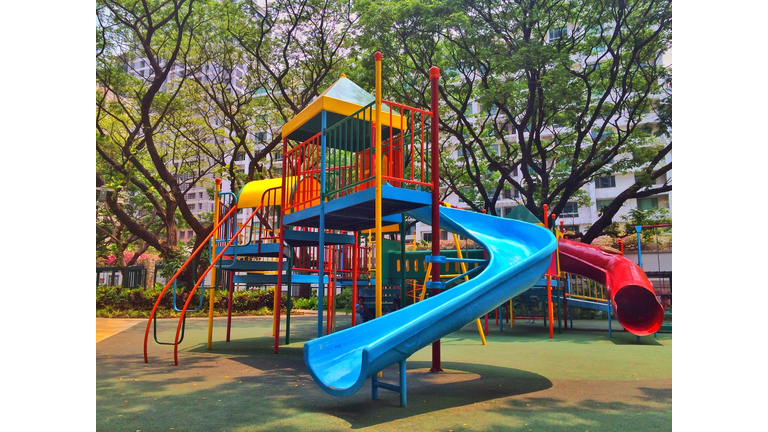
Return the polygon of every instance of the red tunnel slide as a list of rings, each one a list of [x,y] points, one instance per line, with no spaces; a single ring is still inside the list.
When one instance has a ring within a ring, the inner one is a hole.
[[[596,281],[606,286],[607,295],[616,316],[622,326],[631,333],[640,336],[652,334],[658,330],[662,324],[664,317],[664,309],[657,299],[652,285],[641,268],[622,255],[609,252],[597,247],[578,242],[562,239],[558,243],[560,270],[582,276]]]

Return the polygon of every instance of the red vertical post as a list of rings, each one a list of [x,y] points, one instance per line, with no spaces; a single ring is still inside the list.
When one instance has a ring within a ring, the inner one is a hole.
[[[432,255],[437,257],[440,253],[440,245],[439,208],[440,203],[439,190],[439,117],[438,104],[439,68],[434,66],[429,69],[430,74],[431,94],[431,123],[430,128],[432,199]],[[440,339],[432,343],[432,363],[431,372],[439,372],[443,371],[441,367]],[[432,282],[440,282],[440,265],[432,265]],[[439,291],[433,288],[431,295],[436,295]]]
[[[486,312],[485,317],[485,333],[486,337],[489,333],[488,322],[488,315]],[[488,259],[487,254],[487,252],[484,248],[483,251],[483,259],[486,260]],[[467,255],[468,256],[469,256],[468,252]]]
[[[355,306],[352,312],[352,320],[351,325],[354,326],[356,325],[356,310],[358,294],[358,267],[359,241],[358,232],[354,232],[354,240],[352,262],[353,271],[352,275],[353,283],[353,295],[352,304]]]
[[[618,241],[619,249],[621,253],[621,255],[624,255],[624,248],[623,239],[619,238]]]
[[[553,307],[551,291],[551,275],[549,269],[546,274],[547,291],[548,305],[548,310],[549,328],[550,338],[554,338],[553,327]],[[548,205],[544,203],[543,207],[544,219],[544,225],[548,230]]]
[[[277,281],[274,294],[273,317],[275,321],[274,344],[274,354],[279,353],[280,317],[281,300],[283,268],[283,252],[284,238],[283,215],[287,206],[287,199],[288,195],[287,190],[289,186],[286,181],[287,174],[287,170],[283,170],[282,177],[281,199],[280,212],[278,218],[277,229],[279,229],[279,246],[277,260],[278,267],[277,274]],[[288,138],[283,138],[283,155],[287,154],[287,144]],[[290,294],[290,286],[289,288],[289,296]]]

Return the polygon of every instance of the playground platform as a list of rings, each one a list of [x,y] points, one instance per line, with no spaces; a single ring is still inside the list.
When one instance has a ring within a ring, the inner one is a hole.
[[[662,431],[672,429],[672,334],[659,333],[657,338],[644,337],[639,341],[615,322],[613,337],[608,339],[606,321],[574,321],[576,327],[551,340],[543,323],[527,324],[518,320],[511,330],[506,322],[501,333],[491,320],[487,346],[481,345],[474,323],[442,339],[443,373],[430,374],[431,352],[429,346],[415,353],[407,362],[409,405],[401,409],[396,392],[380,392],[379,401],[370,399],[369,389],[344,398],[330,397],[314,383],[305,366],[302,355],[303,343],[315,337],[316,317],[309,315],[292,317],[291,345],[281,347],[279,356],[272,353],[272,317],[233,317],[232,342],[224,342],[224,318],[215,318],[213,350],[206,350],[207,318],[189,318],[179,366],[173,365],[172,346],[158,346],[152,351],[150,363],[143,363],[141,343],[145,324],[129,326],[133,320],[97,319],[97,334],[110,330],[111,335],[96,343],[96,430],[167,430],[286,431],[303,430],[454,431],[475,430],[567,431],[582,430]],[[159,319],[158,339],[172,339],[177,319]],[[397,364],[384,370],[383,382],[396,382],[398,374]],[[348,327],[349,315],[339,314],[338,328]]]

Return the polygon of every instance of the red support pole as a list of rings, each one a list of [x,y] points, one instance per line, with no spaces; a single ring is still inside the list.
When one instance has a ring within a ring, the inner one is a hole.
[[[551,275],[548,269],[546,276],[547,288],[548,308],[549,330],[551,340],[554,336],[553,329],[553,307],[551,291]],[[547,216],[548,209],[548,205],[544,203],[543,207],[544,219],[544,225],[548,230],[548,214]]]
[[[287,170],[283,170],[282,176],[281,201],[280,212],[278,221],[279,235],[279,247],[277,259],[278,266],[277,277],[277,283],[275,287],[273,309],[273,319],[275,320],[274,345],[274,354],[279,353],[280,318],[281,300],[283,269],[282,271],[284,236],[283,215],[287,206],[287,183],[286,185]],[[287,154],[287,144],[288,138],[283,138],[283,154]],[[290,286],[289,288],[289,296],[290,294]]]
[[[485,317],[485,335],[488,335],[489,333],[488,322],[488,315],[486,312]],[[484,248],[483,253],[483,259],[486,260],[488,259],[487,254],[487,252]],[[484,213],[486,212],[484,211],[483,211]]]
[[[353,273],[353,296],[352,303],[355,307],[352,312],[351,325],[354,326],[356,325],[356,308],[358,296],[358,265],[359,243],[358,232],[355,232],[354,236],[353,255],[352,259]]]
[[[439,112],[438,108],[439,76],[439,68],[434,66],[429,69],[430,74],[431,94],[431,123],[430,128],[431,162],[432,200],[432,255],[437,257],[440,253],[440,245],[439,208],[440,204],[439,189]],[[439,372],[443,371],[441,367],[440,339],[432,343],[432,363],[431,372]],[[440,282],[440,265],[432,265],[432,282]],[[431,294],[436,295],[439,290],[433,289]]]

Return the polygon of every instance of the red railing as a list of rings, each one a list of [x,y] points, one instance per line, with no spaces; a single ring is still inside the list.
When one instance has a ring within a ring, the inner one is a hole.
[[[320,190],[320,184],[318,180],[320,176],[321,157],[320,132],[290,150],[287,149],[287,141],[284,142],[285,154],[283,168],[283,183],[286,187],[287,203],[284,204],[286,214],[319,204]]]
[[[382,142],[382,161],[383,179],[396,187],[400,187],[402,183],[412,184],[429,188],[433,187],[429,175],[430,164],[429,159],[430,145],[429,141],[430,137],[429,130],[431,126],[431,111],[424,110],[389,101],[382,100],[382,104],[389,107],[389,113],[383,113],[389,116],[389,126],[382,126],[382,136],[391,136],[388,140]]]
[[[295,248],[293,270],[302,272],[317,273],[318,252],[318,246],[305,246]],[[354,245],[343,245],[342,250],[342,255],[341,266],[336,266],[335,270],[340,273],[345,274],[350,274],[354,272]],[[358,274],[370,274],[368,267],[369,258],[371,251],[371,247],[357,247],[357,270]],[[332,247],[327,247],[324,253],[324,272],[327,273],[331,270],[331,263]]]

